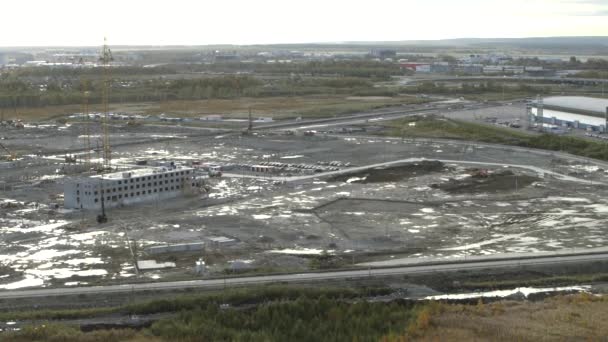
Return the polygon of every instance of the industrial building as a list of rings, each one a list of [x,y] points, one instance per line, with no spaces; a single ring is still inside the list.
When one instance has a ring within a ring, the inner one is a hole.
[[[586,115],[604,117],[606,109],[608,106],[608,99],[579,96],[555,96],[551,97],[547,97],[543,99],[544,108]]]
[[[419,73],[427,73],[431,72],[431,64],[427,63],[405,62],[407,63],[400,63],[400,67],[404,69],[406,69]]]
[[[395,58],[397,54],[397,51],[392,49],[372,49],[369,54],[370,57],[378,58],[382,59],[391,58]]]
[[[530,115],[534,117],[534,121],[559,127],[567,128],[584,129],[592,131],[606,132],[608,113],[608,99],[574,96],[558,96],[554,97],[549,97],[536,101],[530,105]]]
[[[64,207],[74,209],[100,209],[103,203],[105,207],[115,207],[148,201],[156,201],[169,199],[188,193],[193,194],[199,185],[194,175],[194,169],[185,167],[171,166],[166,167],[139,169],[122,172],[111,173],[67,180],[64,186]]]

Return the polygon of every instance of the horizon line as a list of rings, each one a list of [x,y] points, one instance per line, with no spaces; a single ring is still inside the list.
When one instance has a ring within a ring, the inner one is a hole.
[[[466,37],[450,38],[428,39],[383,40],[356,40],[334,41],[306,42],[302,42],[262,43],[249,43],[245,44],[233,43],[204,43],[182,44],[109,44],[109,46],[120,47],[191,47],[214,46],[270,46],[293,45],[337,45],[360,44],[392,44],[412,42],[435,42],[465,40],[509,40],[540,39],[579,38],[608,38],[608,35],[583,35],[567,36],[561,35],[559,36],[533,36],[511,37]],[[103,45],[80,45],[59,44],[55,45],[0,45],[0,49],[19,48],[84,48],[97,47]]]

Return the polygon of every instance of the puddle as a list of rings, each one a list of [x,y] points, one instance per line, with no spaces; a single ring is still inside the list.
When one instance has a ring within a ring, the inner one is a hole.
[[[271,250],[267,252],[270,253],[281,254],[300,255],[319,255],[325,251],[326,250],[320,249],[300,248],[302,249],[291,249]],[[334,250],[327,250],[327,253],[334,253]]]
[[[44,283],[43,279],[37,278],[32,276],[26,275],[26,278],[20,281],[15,282],[3,285],[0,285],[0,289],[3,289],[10,290],[28,287],[35,287],[42,286]]]
[[[527,298],[531,294],[539,293],[560,292],[572,291],[583,292],[588,292],[591,288],[591,286],[586,285],[582,286],[557,287],[553,288],[541,288],[521,287],[509,290],[499,290],[483,292],[438,295],[425,297],[424,300],[459,300],[479,298],[505,297],[520,294]]]

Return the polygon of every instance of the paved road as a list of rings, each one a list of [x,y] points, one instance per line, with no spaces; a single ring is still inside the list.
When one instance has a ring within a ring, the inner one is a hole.
[[[437,82],[442,81],[456,81],[479,80],[514,81],[525,81],[538,82],[540,81],[562,83],[592,83],[596,84],[603,83],[608,83],[608,79],[583,78],[571,77],[562,77],[550,76],[546,77],[536,76],[488,76],[481,75],[479,76],[442,76],[434,77],[410,78],[406,84],[429,81],[433,81]]]
[[[569,160],[577,161],[583,163],[596,165],[603,168],[608,169],[608,162],[596,159],[573,155],[568,153],[543,149],[488,143],[474,141],[434,138],[418,138],[414,139],[408,138],[407,139],[396,137],[381,137],[369,135],[360,135],[328,134],[329,137],[345,138],[376,139],[384,140],[417,142],[440,143],[458,145],[466,147],[470,146],[491,148],[496,149],[500,149],[506,151],[528,153],[545,156],[549,156]]]
[[[437,103],[428,103],[430,107],[416,106],[400,110],[391,110],[367,112],[354,115],[334,117],[335,118],[328,118],[308,120],[299,121],[293,120],[278,123],[255,126],[252,128],[256,130],[293,129],[304,129],[307,127],[324,127],[348,124],[352,122],[363,122],[367,119],[376,119],[381,117],[389,119],[399,118],[404,116],[428,113],[447,108],[455,104]],[[478,105],[482,107],[487,105]]]
[[[376,268],[323,272],[258,276],[238,277],[219,279],[147,283],[69,288],[21,290],[0,291],[0,299],[75,295],[86,294],[98,294],[121,293],[150,290],[169,290],[191,288],[219,288],[233,286],[243,286],[282,282],[294,283],[311,282],[326,280],[341,280],[357,279],[373,277],[407,275],[442,272],[449,272],[473,270],[511,268],[515,267],[539,265],[556,265],[568,263],[582,263],[602,261],[608,260],[608,252],[603,254],[581,255],[562,255],[534,258],[505,259],[467,262],[461,261],[451,263],[385,268]]]
[[[369,123],[392,120],[423,114],[435,114],[439,113],[438,109],[433,108],[432,110],[419,111],[403,113],[394,113],[389,115],[385,115],[379,114],[372,117],[352,119],[348,120],[338,120],[327,123],[314,124],[310,124],[310,123],[298,126],[289,126],[293,129],[304,130],[313,130],[319,128],[329,127],[336,126],[347,126],[365,123]]]

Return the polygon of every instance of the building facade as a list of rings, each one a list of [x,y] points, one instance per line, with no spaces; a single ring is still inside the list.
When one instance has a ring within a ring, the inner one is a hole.
[[[192,168],[173,166],[169,167],[140,169],[81,178],[75,178],[67,180],[64,186],[64,207],[72,209],[100,209],[103,201],[106,208],[116,207],[149,201],[160,201],[186,194],[196,194],[200,185],[196,179]]]

